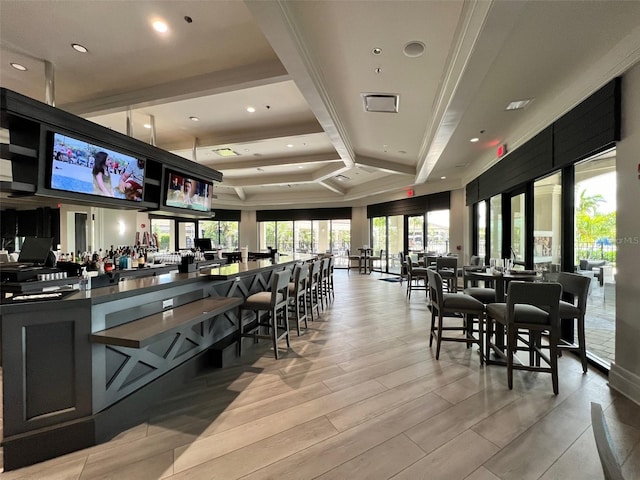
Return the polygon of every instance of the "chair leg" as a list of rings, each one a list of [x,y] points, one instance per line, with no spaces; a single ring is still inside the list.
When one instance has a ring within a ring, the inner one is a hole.
[[[274,351],[275,359],[279,359],[278,354],[277,339],[278,335],[277,330],[278,332],[277,325],[277,312],[275,309],[270,312],[270,324],[271,334]]]
[[[484,347],[483,343],[485,339],[484,338],[484,314],[480,313],[478,317],[478,340],[479,346],[480,364],[483,365],[484,363]]]
[[[578,319],[578,331],[579,351],[581,359],[583,371],[586,375],[588,366],[587,364],[586,347],[585,322],[584,317]]]
[[[242,308],[239,308],[238,317],[237,341],[237,353],[238,357],[241,357],[242,349]]]
[[[507,344],[507,363],[508,383],[508,387],[511,391],[513,388],[513,369],[514,353],[517,337],[514,326],[507,326],[507,335],[508,339]]]
[[[433,341],[433,339],[436,333],[435,330],[435,310],[432,306],[432,315],[430,331],[429,345],[431,348]]]
[[[559,391],[558,370],[558,362],[557,347],[559,340],[559,336],[557,331],[552,330],[549,335],[550,347],[550,353],[549,351],[550,358],[553,389],[554,394],[558,395]]]
[[[436,356],[436,360],[439,360],[439,356],[441,345],[442,338],[443,322],[443,317],[441,313],[442,312],[438,312],[438,326],[437,339]]]

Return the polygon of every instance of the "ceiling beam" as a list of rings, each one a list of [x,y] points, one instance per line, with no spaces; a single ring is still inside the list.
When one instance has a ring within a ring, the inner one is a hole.
[[[361,165],[370,167],[387,173],[412,175],[416,175],[416,169],[414,165],[410,165],[393,162],[377,158],[358,155],[355,158],[356,165]]]
[[[317,182],[321,185],[329,190],[339,194],[344,195],[347,193],[347,189],[341,186],[335,184],[335,182],[329,180],[323,181]]]
[[[317,121],[303,123],[299,122],[260,129],[246,129],[239,131],[218,132],[206,134],[200,134],[198,137],[198,144],[200,148],[219,146],[229,144],[236,144],[253,143],[271,140],[275,138],[280,138],[324,133]],[[159,142],[158,147],[168,151],[177,152],[175,151],[186,150],[189,148],[187,140],[185,140],[170,142]]]
[[[292,7],[282,0],[273,1],[245,0],[245,4],[289,74],[294,81],[316,117],[342,159],[346,167],[352,168],[354,164],[354,150],[345,128],[338,116],[337,111],[323,82],[320,70],[314,63],[310,50],[303,40],[303,35],[296,28]]]
[[[124,92],[107,92],[98,98],[61,105],[60,108],[80,116],[91,116],[121,112],[127,109],[137,109],[175,101],[186,100],[204,96],[224,93],[291,80],[283,66],[279,61],[268,61],[200,75],[189,78],[184,78],[151,87]]]
[[[279,157],[274,158],[256,157],[252,157],[248,160],[240,156],[233,160],[223,159],[219,161],[214,158],[204,158],[200,156],[200,163],[204,164],[219,171],[225,171],[250,168],[272,167],[277,166],[305,165],[330,162],[336,163],[342,161],[336,152],[332,152],[303,156]]]
[[[244,191],[242,187],[234,187],[234,189],[241,200],[245,200],[246,198],[245,192]]]

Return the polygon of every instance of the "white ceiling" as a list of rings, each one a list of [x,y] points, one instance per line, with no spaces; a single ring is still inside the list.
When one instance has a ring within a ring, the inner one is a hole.
[[[513,150],[601,86],[640,60],[640,1],[326,1],[136,1],[0,0],[0,85],[44,102],[45,98],[45,61],[53,65],[55,105],[125,134],[129,110],[133,137],[150,143],[152,133],[142,125],[154,121],[157,146],[221,171],[224,181],[217,187],[218,205],[239,208],[359,205],[403,197],[410,186],[419,194],[461,187],[495,162],[495,146],[505,143]],[[362,93],[399,94],[399,113],[364,112]],[[423,55],[410,58],[403,51],[409,42],[422,42],[426,47]],[[511,100],[535,99],[525,110],[508,112],[503,109]],[[153,19],[165,19],[170,30],[162,36],[150,27]],[[223,158],[213,151],[231,147],[239,156]],[[80,55],[69,46],[74,42],[86,46],[90,53]],[[29,68],[23,73],[8,66],[13,61]]]

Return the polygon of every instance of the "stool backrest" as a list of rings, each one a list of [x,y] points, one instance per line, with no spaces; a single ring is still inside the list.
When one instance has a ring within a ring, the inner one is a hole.
[[[427,271],[428,285],[429,296],[431,300],[439,309],[443,302],[443,283],[442,278],[438,272],[429,268]]]
[[[315,260],[312,264],[312,265],[309,272],[309,286],[313,287],[314,286],[318,283],[320,275],[322,264],[322,260]]]
[[[438,272],[443,269],[448,269],[457,270],[457,257],[448,256],[444,257],[436,257],[436,268]]]
[[[588,294],[591,282],[590,278],[582,275],[564,272],[560,272],[557,278],[557,282],[562,286],[563,292],[577,297],[577,307],[580,311],[581,315],[585,315],[587,304]]]
[[[271,308],[276,308],[282,305],[287,305],[288,299],[288,289],[290,277],[290,270],[281,270],[283,271],[274,272],[272,277],[271,290]]]
[[[295,270],[294,276],[295,292],[296,296],[303,294],[306,290],[308,281],[309,273],[309,263],[302,263],[296,267],[296,272]]]
[[[515,316],[515,304],[522,304],[532,305],[548,312],[549,325],[558,329],[560,322],[559,315],[559,305],[562,292],[562,287],[559,283],[553,282],[543,282],[537,283],[517,281],[511,281],[508,286],[507,301],[507,321],[513,324]]]

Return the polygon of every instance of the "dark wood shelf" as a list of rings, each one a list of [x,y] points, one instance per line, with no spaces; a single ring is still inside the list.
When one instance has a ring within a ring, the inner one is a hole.
[[[95,343],[134,348],[142,348],[155,342],[159,338],[173,333],[186,325],[199,323],[237,307],[243,303],[243,299],[236,297],[209,297],[136,320],[122,325],[91,334],[89,339]]]
[[[13,144],[0,143],[0,153],[3,159],[10,159],[17,156],[26,157],[36,159],[38,158],[38,154],[36,149],[21,146]]]

